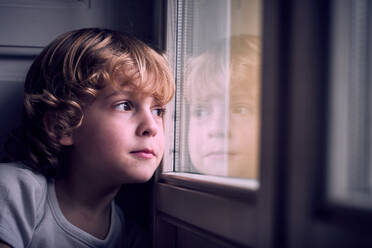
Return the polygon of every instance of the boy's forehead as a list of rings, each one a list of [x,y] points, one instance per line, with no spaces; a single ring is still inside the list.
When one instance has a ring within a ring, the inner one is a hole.
[[[129,95],[134,96],[132,95],[139,96],[151,96],[151,93],[147,92],[144,91],[138,88],[133,85],[127,84],[129,85],[124,85],[118,86],[108,85],[101,90],[100,95],[105,99],[120,95]]]

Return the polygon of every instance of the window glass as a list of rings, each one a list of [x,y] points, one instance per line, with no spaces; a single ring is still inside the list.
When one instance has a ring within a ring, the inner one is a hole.
[[[260,108],[260,101],[261,39],[261,8],[259,0],[195,0],[193,1],[178,1],[177,26],[176,78],[178,86],[178,91],[176,96],[175,155],[175,171],[212,175],[248,178],[256,179],[258,175],[259,156]]]
[[[329,172],[328,177],[329,184],[328,191],[331,200],[346,205],[351,205],[355,207],[372,208],[372,158],[371,154],[372,142],[372,111],[372,103],[371,72],[370,67],[372,63],[371,43],[372,35],[372,2],[367,0],[347,1],[338,0],[333,2],[332,46],[331,63],[330,112]]]

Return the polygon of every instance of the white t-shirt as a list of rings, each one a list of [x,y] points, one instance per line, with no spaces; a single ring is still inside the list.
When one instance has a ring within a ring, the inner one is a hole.
[[[62,247],[92,248],[101,247],[124,247],[124,234],[129,230],[123,230],[125,226],[124,216],[121,210],[114,202],[112,203],[110,229],[105,239],[101,240],[71,224],[63,215],[59,207],[55,192],[54,184],[53,180],[47,181],[45,177],[26,168],[26,166],[20,163],[11,163],[7,164],[0,164],[0,240],[4,241],[15,248],[36,248],[51,247],[55,248]]]

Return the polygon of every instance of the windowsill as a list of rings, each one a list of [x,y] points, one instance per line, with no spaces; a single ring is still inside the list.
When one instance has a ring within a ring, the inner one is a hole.
[[[177,186],[214,194],[219,195],[246,200],[251,200],[256,198],[256,193],[259,188],[259,182],[254,179],[249,179],[237,178],[214,176],[180,172],[163,172],[159,174],[159,181],[171,184]]]
[[[259,184],[257,180],[255,179],[250,179],[236,178],[217,176],[191,173],[179,172],[164,172],[161,174],[167,177],[167,176],[171,176],[175,178],[192,181],[196,180],[199,181],[204,181],[209,183],[220,184],[222,185],[235,187],[248,190],[256,190],[259,188]]]

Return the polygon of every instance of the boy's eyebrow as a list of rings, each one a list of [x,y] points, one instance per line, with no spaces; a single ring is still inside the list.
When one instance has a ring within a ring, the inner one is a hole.
[[[132,97],[137,97],[141,95],[142,94],[137,91],[129,89],[116,90],[112,89],[114,90],[110,90],[107,94],[105,94],[101,97],[106,101],[113,97],[118,96],[129,97],[134,96]],[[153,102],[154,104],[163,106],[164,104],[163,102],[155,97],[154,96]],[[152,95],[147,95],[150,96]]]
[[[116,91],[112,91],[114,92],[110,92],[110,93],[106,95],[105,94],[103,98],[106,99],[108,99],[112,97],[117,95],[119,93]]]
[[[108,93],[108,94],[103,97],[104,99],[108,99],[115,96],[120,95],[126,95],[130,94],[130,91],[126,90],[123,90],[119,91],[113,90],[113,91]]]

